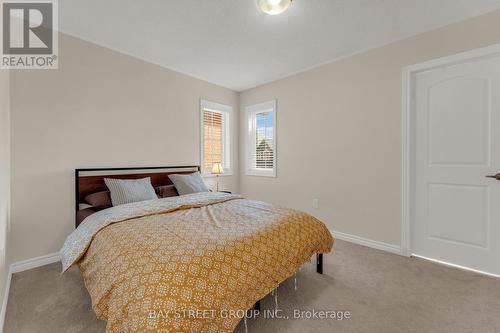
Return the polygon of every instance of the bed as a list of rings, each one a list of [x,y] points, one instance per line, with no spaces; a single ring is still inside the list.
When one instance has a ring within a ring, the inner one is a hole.
[[[177,167],[82,169],[76,170],[75,230],[68,236],[61,251],[63,272],[73,265],[78,265],[92,300],[92,306],[98,318],[107,321],[106,332],[232,332],[242,318],[245,311],[259,305],[259,301],[290,277],[315,254],[318,273],[323,273],[323,254],[332,251],[333,239],[325,224],[306,213],[240,197],[229,193],[202,192],[185,195],[169,195],[162,198],[108,207],[92,207],[84,200],[90,195],[108,190],[103,178],[130,179],[149,177],[156,190],[173,186],[169,176],[175,174],[190,174],[199,170],[198,166]]]

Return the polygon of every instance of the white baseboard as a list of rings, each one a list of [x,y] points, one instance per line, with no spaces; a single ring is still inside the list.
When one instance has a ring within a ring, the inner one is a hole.
[[[39,267],[43,266],[60,261],[61,257],[59,252],[50,254],[21,261],[12,263],[10,268],[12,274],[20,272]]]
[[[365,246],[392,253],[400,255],[403,255],[401,247],[395,245],[373,240],[354,235],[349,234],[331,230],[334,238],[337,239]]]
[[[2,333],[4,326],[10,288],[12,274],[43,266],[60,261],[61,258],[60,253],[54,253],[21,261],[13,263],[10,266],[7,275],[5,289],[5,293],[2,302],[0,313],[0,333]]]
[[[6,316],[6,312],[10,288],[11,280],[12,273],[9,266],[9,269],[7,275],[6,282],[4,290],[4,295],[0,312],[0,332],[3,333],[4,325]]]
[[[480,274],[500,279],[500,275],[495,274],[475,269],[455,264],[450,263],[448,262],[435,259],[419,255],[413,254],[411,256],[422,259],[446,266],[456,268],[462,270],[474,272],[478,274]]]

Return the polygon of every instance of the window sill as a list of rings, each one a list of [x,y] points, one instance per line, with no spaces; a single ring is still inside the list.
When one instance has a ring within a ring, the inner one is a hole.
[[[272,178],[276,178],[276,172],[274,171],[269,171],[251,170],[247,170],[244,175],[251,176],[265,177]]]

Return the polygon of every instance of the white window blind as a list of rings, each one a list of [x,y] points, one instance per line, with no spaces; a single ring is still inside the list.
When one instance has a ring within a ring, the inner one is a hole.
[[[204,153],[203,168],[206,170],[211,170],[214,163],[222,163],[223,155],[223,151],[222,120],[223,118],[220,112],[204,110],[203,115],[204,146]]]
[[[274,101],[247,107],[246,112],[248,128],[246,135],[247,148],[246,169],[246,174],[260,176],[276,176],[276,103]]]
[[[214,163],[222,163],[224,174],[231,174],[231,144],[230,121],[230,115],[233,109],[229,106],[203,100],[201,102],[201,165],[202,173],[206,175],[210,175]]]

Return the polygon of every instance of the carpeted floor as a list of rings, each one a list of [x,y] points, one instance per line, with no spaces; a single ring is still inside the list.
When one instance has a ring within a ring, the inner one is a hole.
[[[290,319],[266,319],[262,316],[248,320],[248,332],[429,332],[500,332],[500,280],[439,265],[415,258],[407,258],[337,240],[334,253],[325,256],[325,275],[315,274],[313,264],[306,264],[298,274],[298,288],[295,292],[293,278],[281,285],[278,292],[278,301],[281,315],[288,315]],[[12,278],[4,333],[105,332],[105,322],[97,320],[91,309],[90,300],[77,268],[72,268],[66,275],[60,276],[60,263],[47,266],[16,274]],[[343,320],[327,319],[293,319],[294,309],[307,310],[349,311],[352,318]],[[274,309],[274,297],[268,296],[262,303],[262,309]],[[235,332],[246,332],[242,321]]]

